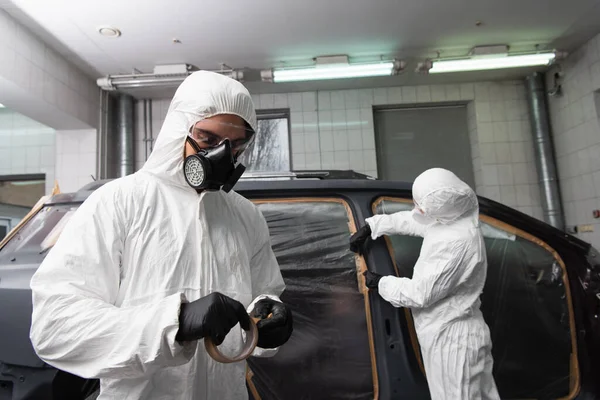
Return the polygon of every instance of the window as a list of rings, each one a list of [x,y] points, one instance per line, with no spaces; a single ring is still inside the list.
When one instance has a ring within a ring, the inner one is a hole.
[[[54,245],[64,227],[79,206],[78,204],[74,205],[68,205],[46,206],[42,208],[20,229],[5,243],[4,247],[0,248],[0,259],[7,255],[18,258],[21,256],[36,256],[40,263],[45,256],[47,251]]]
[[[287,112],[267,112],[258,113],[258,127],[254,144],[250,147],[241,155],[240,160],[246,167],[246,171],[251,173],[262,172],[288,172],[291,170],[289,129],[289,117]]]
[[[376,379],[370,327],[367,321],[368,299],[359,289],[357,258],[348,249],[348,239],[354,223],[348,207],[342,200],[309,199],[299,200],[269,200],[256,202],[266,219],[270,230],[273,249],[279,262],[286,285],[282,300],[291,307],[294,313],[294,332],[289,342],[283,346],[275,357],[268,359],[252,358],[248,360],[249,369],[248,382],[255,399],[271,399],[370,399],[377,398],[375,391]]]
[[[0,241],[24,218],[31,209],[45,193],[45,174],[32,174],[30,175],[14,175],[0,176]]]
[[[482,311],[492,333],[494,364],[494,376],[502,398],[571,398],[576,392],[578,384],[578,375],[573,312],[564,263],[556,252],[540,240],[501,222],[485,216],[481,216],[483,234],[485,239],[488,261],[488,272],[486,284],[482,297]],[[385,238],[396,266],[399,276],[412,277],[414,265],[419,255],[422,238],[394,235]],[[374,214],[389,214],[400,211],[408,211],[413,207],[410,200],[383,198],[374,203]]]

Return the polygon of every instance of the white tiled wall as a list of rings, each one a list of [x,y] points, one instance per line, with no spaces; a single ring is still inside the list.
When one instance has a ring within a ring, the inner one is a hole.
[[[519,81],[508,81],[500,83],[482,82],[474,84],[396,87],[337,91],[326,91],[254,95],[256,109],[289,108],[291,115],[291,141],[293,169],[350,169],[376,176],[377,168],[373,119],[373,107],[393,105],[438,103],[443,102],[464,102],[468,103],[469,129],[477,190],[480,194],[508,205],[538,218],[542,218],[539,187],[534,161],[533,147],[524,84]],[[153,101],[153,132],[156,137],[166,114],[170,100]],[[144,161],[143,133],[141,121],[142,107],[138,101],[137,145],[136,164],[139,169]]]
[[[561,65],[564,75],[562,84],[563,96],[550,97],[549,101],[562,195],[565,206],[566,221],[568,225],[594,224],[595,232],[578,234],[582,238],[600,248],[600,220],[593,219],[593,210],[600,209],[600,123],[599,119],[600,61],[600,34],[571,55]],[[554,85],[553,76],[556,69],[547,74],[548,89]]]
[[[476,182],[478,193],[541,219],[542,213],[537,170],[535,166],[534,151],[524,85],[521,81],[511,84],[475,84],[474,121],[470,119],[469,124],[472,136],[475,132],[476,138],[472,137],[472,149],[474,161]]]
[[[96,177],[96,129],[83,130],[56,131],[56,178],[59,184],[61,192],[71,192],[79,190],[84,185],[93,181],[92,176]]]
[[[99,90],[94,81],[85,75],[77,68],[56,52],[50,48],[4,11],[0,9],[0,77],[17,85],[30,101],[25,105],[32,109],[23,111],[37,114],[35,119],[57,129],[68,129],[64,125],[71,119],[60,116],[63,114],[78,121],[77,125],[81,127],[97,127],[98,117]],[[35,109],[40,100],[48,107],[44,110]],[[4,99],[0,92],[0,103]]]
[[[46,193],[50,192],[54,184],[55,172],[55,134],[54,130],[31,119],[6,108],[0,108],[0,175],[28,174],[33,173],[44,173],[46,177]]]

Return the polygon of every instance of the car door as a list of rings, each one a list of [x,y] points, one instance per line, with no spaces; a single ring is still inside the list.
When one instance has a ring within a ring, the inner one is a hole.
[[[257,399],[378,399],[378,388],[370,316],[369,300],[359,275],[365,268],[364,261],[348,250],[348,239],[356,227],[351,209],[344,199],[333,197],[306,198],[297,197],[280,199],[263,199],[255,202],[267,221],[271,235],[273,249],[280,265],[286,288],[281,299],[292,308],[294,319],[294,331],[288,343],[281,348],[275,357],[266,359],[252,358],[248,360],[248,384],[252,397]]]
[[[501,220],[482,213],[480,218],[488,259],[488,271],[486,284],[482,296],[482,311],[492,334],[494,365],[494,375],[501,398],[508,399],[539,398],[574,399],[581,391],[580,351],[569,272],[561,255],[542,239]],[[394,263],[396,275],[410,278],[421,247],[422,239],[403,235],[389,235],[382,239]],[[372,208],[373,214],[388,214],[413,209],[412,199],[397,197],[380,197],[374,201]],[[418,355],[419,347],[415,346],[414,350]]]

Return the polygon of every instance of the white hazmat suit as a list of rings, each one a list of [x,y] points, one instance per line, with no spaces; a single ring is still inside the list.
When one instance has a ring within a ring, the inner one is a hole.
[[[217,291],[239,301],[250,310],[263,293],[277,300],[284,289],[284,283],[270,243],[269,231],[264,217],[252,203],[235,192],[204,192],[199,194],[186,183],[183,172],[184,146],[189,128],[197,121],[220,114],[233,114],[241,117],[256,131],[257,121],[249,92],[238,82],[217,74],[202,71],[193,73],[179,87],[173,99],[151,155],[142,169],[136,173],[108,183],[97,190],[81,205],[32,279],[33,305],[31,340],[40,358],[55,367],[86,378],[101,378],[101,399],[194,399],[248,399],[245,384],[245,363],[222,364],[214,361],[197,341],[180,345],[175,339],[179,324],[178,318],[182,301],[193,301]],[[229,333],[220,348],[226,354],[237,354],[242,347],[242,331],[238,323]],[[254,355],[271,356],[277,349],[257,349]]]
[[[487,262],[484,241],[479,226],[479,210],[477,198],[471,188],[449,171],[441,169],[431,169],[420,175],[415,181],[413,188],[413,198],[423,214],[419,215],[417,210],[386,215],[376,215],[366,220],[371,229],[371,237],[375,239],[381,236],[398,234],[424,237],[423,243],[412,279],[389,276],[382,277],[378,284],[378,293],[395,307],[409,307],[413,312],[415,327],[420,344],[431,396],[433,400],[448,399],[456,400],[469,399],[500,399],[492,374],[491,336],[480,309],[480,298],[486,278]]]

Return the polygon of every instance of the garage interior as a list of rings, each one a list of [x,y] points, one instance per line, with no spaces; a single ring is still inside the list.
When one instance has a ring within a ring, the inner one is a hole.
[[[94,180],[124,176],[140,169],[150,153],[177,85],[195,69],[213,70],[242,81],[252,94],[264,139],[247,157],[248,175],[308,170],[353,170],[379,179],[412,181],[423,169],[437,166],[452,169],[481,195],[554,225],[600,247],[600,105],[600,1],[484,1],[444,2],[435,0],[400,2],[385,0],[355,2],[351,8],[345,1],[259,3],[252,7],[241,1],[195,3],[187,0],[151,5],[134,1],[79,2],[71,0],[0,0],[0,190],[40,191],[40,181],[47,195],[57,182],[63,192],[75,191]],[[356,65],[388,62],[391,66],[384,76],[278,82],[279,70],[325,64]],[[439,71],[437,66],[452,60],[502,60],[534,55],[551,57],[545,63],[507,68],[502,62],[487,69],[452,72]],[[8,232],[24,208],[32,206],[30,199],[1,204],[0,223]]]

